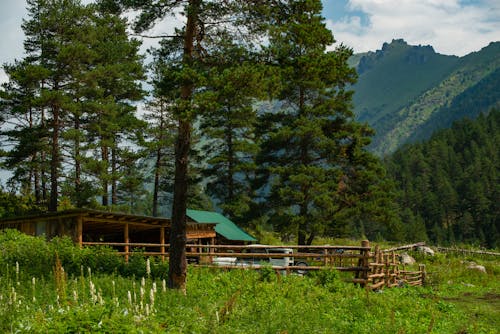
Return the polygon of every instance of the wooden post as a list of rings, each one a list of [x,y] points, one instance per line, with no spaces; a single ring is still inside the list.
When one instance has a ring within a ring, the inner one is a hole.
[[[374,258],[375,266],[372,271],[373,271],[374,274],[378,274],[377,275],[382,273],[382,267],[378,265],[382,263],[381,256],[380,246],[376,244],[375,249],[375,254]],[[372,278],[372,285],[376,285],[375,284],[380,282],[381,280],[381,278],[377,278],[379,277],[375,278]]]
[[[327,266],[328,264],[328,249],[324,249],[323,251],[324,259],[324,266]]]
[[[384,254],[385,270],[385,285],[389,287],[392,282],[392,275],[391,277],[392,269],[390,262],[390,254]]]
[[[425,264],[420,264],[419,267],[419,271],[421,271],[421,275],[422,287],[425,284],[426,274]]]
[[[78,216],[77,219],[77,241],[80,248],[84,247],[83,246],[83,218],[82,216]]]
[[[161,246],[160,247],[161,257],[161,261],[164,262],[165,260],[165,245],[164,247],[165,241],[165,226],[161,226],[160,229],[160,242]]]
[[[362,253],[363,257],[361,260],[361,263],[364,268],[362,272],[362,277],[364,280],[366,282],[360,285],[363,287],[367,286],[368,275],[368,271],[370,255],[370,251],[369,249],[367,250],[362,250],[361,255]],[[361,246],[365,248],[370,247],[370,243],[368,240],[364,240],[361,242]]]
[[[125,223],[124,232],[124,239],[125,245],[124,249],[125,255],[125,260],[128,264],[129,256],[129,224],[127,223]]]
[[[393,269],[394,277],[394,281],[395,285],[397,283],[399,284],[400,277],[399,270],[399,264],[395,251],[392,251],[392,257]]]

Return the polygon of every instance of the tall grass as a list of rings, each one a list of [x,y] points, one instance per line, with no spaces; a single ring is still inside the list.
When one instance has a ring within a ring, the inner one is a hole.
[[[227,271],[203,268],[189,268],[186,296],[166,288],[163,274],[154,274],[157,263],[147,263],[143,257],[137,257],[128,269],[119,267],[100,272],[96,267],[84,267],[80,259],[77,270],[64,267],[77,266],[67,262],[61,250],[56,247],[60,258],[36,275],[26,262],[14,261],[16,257],[1,258],[0,279],[0,332],[35,333],[84,333],[105,332],[122,333],[397,333],[497,333],[499,328],[498,287],[499,262],[485,258],[478,261],[487,268],[487,274],[465,270],[463,262],[471,259],[444,255],[418,259],[426,262],[429,275],[428,286],[387,289],[379,293],[371,292],[344,282],[338,272],[325,270],[306,276],[279,276],[267,268],[259,272],[250,270]],[[0,256],[4,250],[4,243],[0,241]],[[47,244],[47,251],[54,246]]]

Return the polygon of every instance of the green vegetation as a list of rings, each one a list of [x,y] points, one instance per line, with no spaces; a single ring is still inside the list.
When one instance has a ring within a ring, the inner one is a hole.
[[[394,179],[400,191],[398,199],[407,231],[407,240],[429,240],[438,244],[462,242],[469,243],[478,243],[483,246],[493,248],[499,246],[498,242],[500,235],[498,230],[500,187],[500,176],[499,172],[500,160],[498,147],[500,146],[500,111],[494,109],[488,116],[480,115],[475,121],[465,120],[455,123],[452,128],[438,132],[427,142],[405,146],[392,155],[387,161],[388,172]]]
[[[15,231],[0,232],[0,332],[34,333],[106,332],[149,333],[393,333],[497,333],[499,322],[500,263],[490,258],[473,258],[439,254],[431,258],[414,255],[420,263],[427,263],[428,283],[425,287],[409,287],[386,289],[380,292],[369,292],[350,283],[343,282],[343,276],[334,271],[325,270],[306,276],[278,276],[268,268],[260,272],[244,270],[227,271],[199,268],[188,268],[187,296],[165,288],[164,274],[153,272],[159,264],[149,264],[153,274],[148,276],[146,261],[141,257],[127,265],[131,267],[129,276],[110,269],[123,261],[110,251],[103,253],[98,249],[80,249],[62,240],[47,243],[42,239],[25,236]],[[84,252],[90,259],[100,254],[100,261],[109,261],[108,265],[101,267],[88,263],[82,263],[76,255]],[[486,267],[487,274],[465,269],[467,262],[472,260]],[[36,261],[44,261],[43,257],[51,262],[32,268]],[[74,259],[67,258],[66,254],[75,254]],[[37,249],[38,258],[31,258]]]

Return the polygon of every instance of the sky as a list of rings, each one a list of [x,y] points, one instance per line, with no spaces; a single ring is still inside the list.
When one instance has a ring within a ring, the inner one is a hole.
[[[323,13],[328,28],[332,30],[337,43],[342,43],[352,48],[354,53],[379,50],[384,42],[389,42],[393,39],[402,38],[412,45],[432,45],[438,53],[461,56],[480,49],[491,42],[500,40],[500,0],[322,0],[324,8]],[[0,0],[0,30],[2,34],[0,38],[0,64],[10,63],[23,57],[23,33],[21,27],[22,19],[26,17],[25,0]],[[174,21],[170,20],[155,28],[157,33],[172,26]],[[0,83],[6,80],[5,74],[0,69]]]

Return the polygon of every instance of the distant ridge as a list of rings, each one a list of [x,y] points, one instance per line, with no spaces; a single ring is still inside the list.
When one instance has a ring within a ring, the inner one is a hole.
[[[356,114],[359,120],[370,124],[376,131],[371,148],[377,155],[385,155],[389,154],[405,143],[428,138],[435,130],[449,127],[453,121],[467,116],[472,117],[499,105],[499,97],[498,80],[500,64],[500,42],[494,42],[481,50],[462,57],[443,55],[436,53],[432,46],[411,46],[401,39],[395,39],[390,43],[384,43],[380,50],[354,55],[350,60],[350,64],[357,69],[359,76],[358,82],[354,86],[355,93],[353,99]]]

